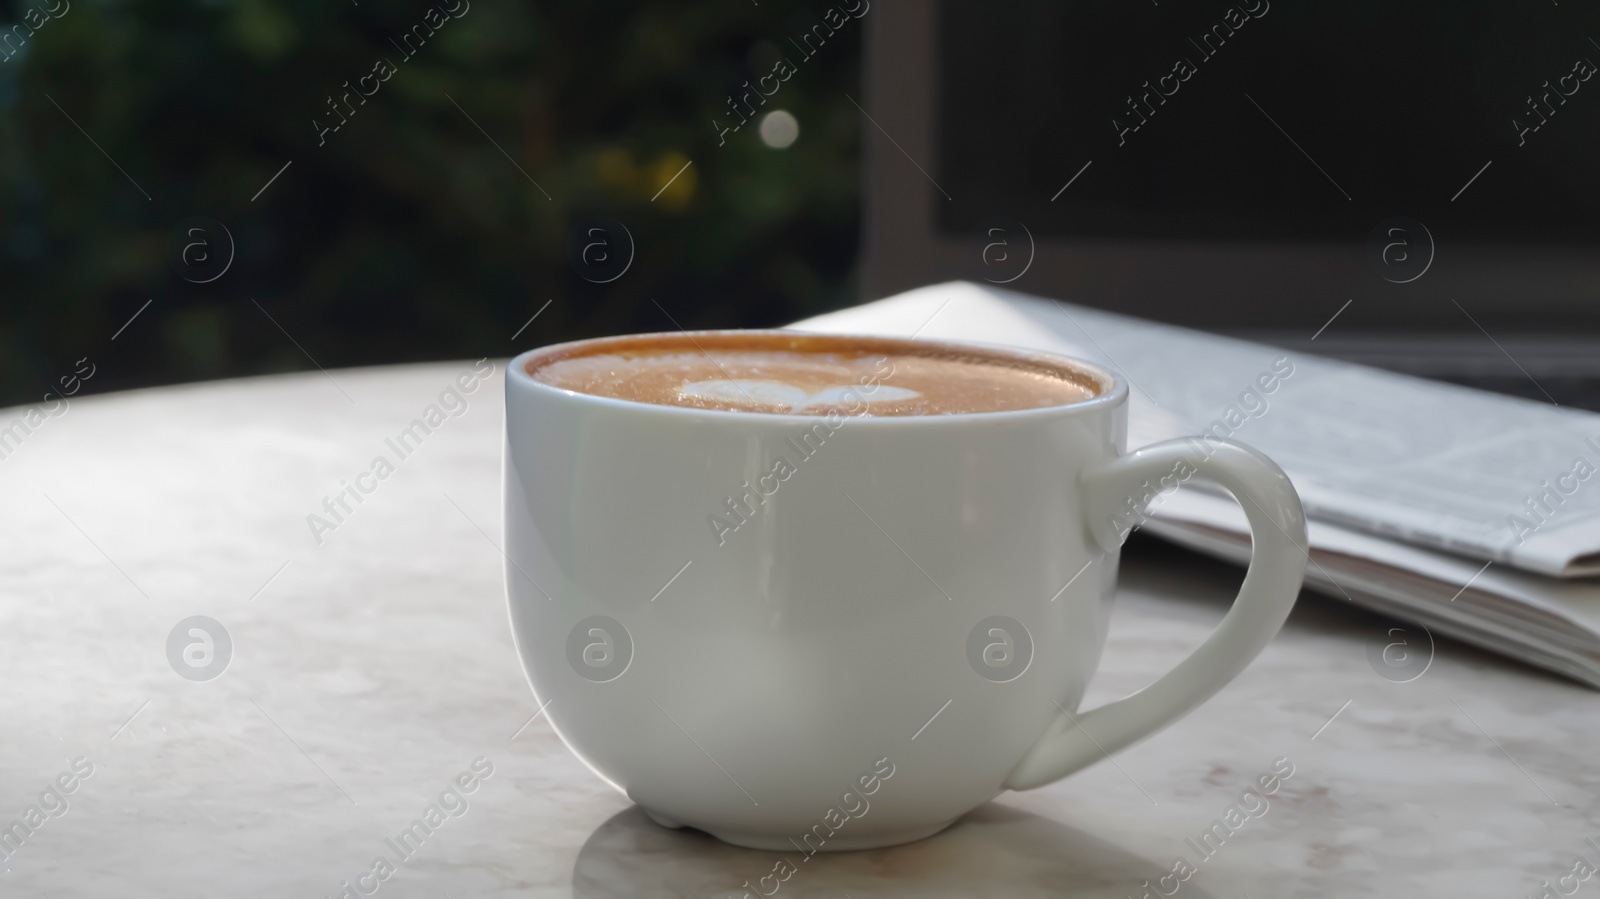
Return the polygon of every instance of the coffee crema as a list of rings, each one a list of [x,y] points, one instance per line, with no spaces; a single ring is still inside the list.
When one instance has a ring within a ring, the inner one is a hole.
[[[634,402],[722,411],[811,415],[923,416],[1008,411],[1073,404],[1096,398],[1103,387],[1092,373],[1034,357],[902,340],[769,332],[704,332],[643,335],[585,342],[528,361],[525,371],[535,380],[561,389]]]

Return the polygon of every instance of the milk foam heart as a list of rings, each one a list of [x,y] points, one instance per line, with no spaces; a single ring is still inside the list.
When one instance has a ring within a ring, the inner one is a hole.
[[[732,332],[714,335],[654,335],[609,339],[555,349],[530,374],[538,381],[565,390],[636,402],[720,411],[820,416],[900,417],[1010,411],[1076,403],[1095,398],[1100,392],[1096,377],[1067,365],[1001,353],[988,354],[888,339],[799,334],[750,334]]]
[[[679,389],[681,397],[721,402],[753,402],[794,412],[817,406],[854,405],[859,402],[874,403],[892,402],[917,398],[921,393],[913,390],[881,384],[870,390],[849,386],[831,386],[813,394],[800,387],[780,381],[743,379],[718,379],[688,383]]]

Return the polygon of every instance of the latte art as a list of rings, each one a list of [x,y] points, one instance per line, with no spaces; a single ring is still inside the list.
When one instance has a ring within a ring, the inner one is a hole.
[[[816,416],[925,416],[1009,411],[1075,404],[1097,397],[1105,387],[1096,375],[1064,363],[1016,352],[977,350],[909,340],[788,333],[731,331],[648,335],[588,341],[557,347],[526,362],[526,371],[536,381],[565,390],[625,401],[727,412]]]
[[[688,383],[679,389],[680,396],[689,401],[705,401],[715,404],[748,402],[772,407],[776,411],[799,413],[813,407],[826,408],[917,399],[921,395],[915,390],[881,384],[874,386],[830,386],[814,393],[795,385],[773,380],[721,379]]]

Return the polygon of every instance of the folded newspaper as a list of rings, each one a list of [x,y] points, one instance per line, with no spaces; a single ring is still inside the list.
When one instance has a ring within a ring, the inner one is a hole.
[[[1600,687],[1600,548],[1600,415],[1425,380],[965,282],[924,287],[876,302],[798,322],[795,329],[972,340],[1054,351],[1093,361],[1123,376],[1129,384],[1129,447],[1192,434],[1239,440],[1263,450],[1289,473],[1307,508],[1312,551],[1307,586]],[[1144,528],[1174,542],[1233,561],[1248,561],[1251,544],[1244,515],[1225,494],[1184,488],[1156,499]]]

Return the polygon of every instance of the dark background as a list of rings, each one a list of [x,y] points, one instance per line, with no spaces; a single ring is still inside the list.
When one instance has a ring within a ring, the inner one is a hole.
[[[0,0],[0,131],[0,405],[35,403],[85,356],[96,368],[87,392],[291,370],[501,355],[560,340],[631,331],[774,326],[871,298],[864,296],[862,140],[884,141],[850,98],[889,120],[909,96],[873,96],[861,60],[884,6],[847,22],[807,60],[792,45],[834,4],[763,0],[508,3],[472,0],[409,58],[394,43],[432,7],[412,0]],[[1310,350],[1561,402],[1600,407],[1587,345],[1558,346],[1564,362],[1537,367],[1553,351],[1524,335],[1593,338],[1600,333],[1600,79],[1591,79],[1519,148],[1509,119],[1580,57],[1600,60],[1600,9],[1494,1],[1313,4],[1276,0],[1206,62],[1190,46],[1234,3],[1093,1],[989,3],[940,0],[931,78],[936,149],[924,161],[942,184],[937,227],[959,236],[996,212],[1031,223],[1042,238],[1145,241],[1130,262],[1088,262],[1077,290],[1053,290],[1041,271],[1019,288],[1226,332],[1256,325],[1309,333],[1348,297],[1361,297]],[[1281,284],[1247,268],[1179,280],[1178,291],[1140,285],[1182,246],[1338,247],[1348,265],[1294,265]],[[1424,220],[1441,248],[1436,270],[1416,283],[1389,285],[1365,259],[1374,224],[1398,213]],[[714,122],[734,124],[726,99],[782,57],[801,61],[765,108],[794,114],[801,134],[787,149],[767,147],[752,125],[719,138]],[[1120,148],[1110,119],[1132,123],[1122,99],[1188,56],[1199,71]],[[1496,263],[1505,278],[1465,304],[1516,357],[1489,344],[1456,304],[1462,261]],[[318,128],[339,123],[329,106],[382,58],[397,70],[319,146]],[[1473,358],[1432,363],[1412,343],[1367,350],[1362,334],[1455,336]],[[1098,162],[1059,204],[1051,195],[1089,157]],[[1270,123],[1267,112],[1340,184],[1329,183]],[[1479,350],[1507,371],[1469,375]],[[1465,203],[1449,199],[1488,158]],[[917,263],[915,283],[953,276]],[[43,27],[10,30],[42,9]]]
[[[86,392],[297,369],[439,359],[504,355],[563,338],[674,327],[653,299],[687,328],[777,325],[856,301],[860,114],[843,96],[858,91],[861,27],[844,27],[768,101],[795,114],[801,135],[789,149],[769,149],[751,126],[718,140],[712,116],[731,121],[726,98],[742,81],[767,73],[789,34],[802,32],[828,7],[772,2],[472,2],[408,59],[391,41],[424,20],[427,3],[336,0],[69,0],[3,0],[0,21],[8,30],[33,8],[58,11],[8,58],[0,48],[0,405],[33,403],[83,356],[97,366]],[[625,276],[604,285],[585,280],[574,242],[596,215],[622,224],[638,249]],[[338,124],[326,105],[382,58],[398,69],[319,147],[314,122]],[[207,284],[224,252],[229,233],[237,249],[230,268]],[[514,341],[510,338],[548,301],[550,306]],[[652,197],[692,158],[693,164],[652,202]]]

